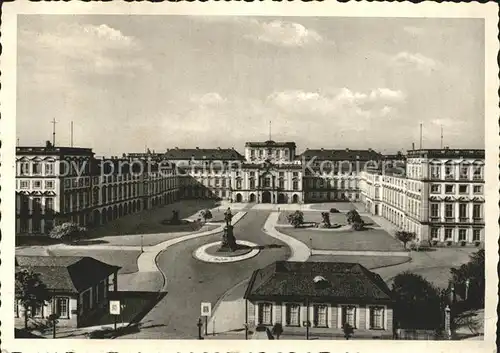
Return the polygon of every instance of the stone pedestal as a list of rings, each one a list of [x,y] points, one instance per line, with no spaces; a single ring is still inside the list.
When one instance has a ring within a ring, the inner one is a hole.
[[[220,251],[233,251],[237,249],[237,245],[236,240],[233,233],[233,227],[232,225],[228,225],[224,228],[224,232],[221,246]]]

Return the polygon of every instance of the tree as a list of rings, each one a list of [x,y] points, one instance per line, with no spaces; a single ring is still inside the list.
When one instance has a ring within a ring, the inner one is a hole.
[[[85,227],[81,227],[77,224],[73,222],[65,222],[60,225],[56,226],[50,231],[49,236],[50,238],[64,240],[72,240],[80,238],[84,236],[87,230]]]
[[[352,225],[352,228],[357,231],[362,230],[364,227],[364,222],[363,220],[357,211],[358,210],[353,209],[353,210],[348,211],[346,215],[348,224]]]
[[[281,323],[275,323],[272,329],[273,336],[274,335],[276,335],[277,339],[279,340],[280,335],[283,333],[283,327]]]
[[[25,330],[28,328],[28,322],[29,312],[32,316],[36,311],[36,309],[44,306],[49,297],[48,289],[47,288],[40,278],[40,274],[34,272],[29,270],[21,270],[15,273],[15,298],[24,309]]]
[[[456,294],[463,298],[467,298],[467,302],[474,307],[478,307],[479,308],[484,307],[485,285],[485,253],[484,249],[481,249],[471,255],[469,261],[458,268],[450,268],[451,276],[450,282],[454,285]]]
[[[397,275],[394,279],[392,286],[392,290],[396,300],[396,307],[394,311],[395,317],[401,328],[418,329],[437,329],[441,328],[443,315],[442,308],[442,294],[440,290],[421,276],[410,272],[404,272]]]
[[[416,234],[414,232],[404,231],[397,231],[395,234],[397,239],[401,241],[403,243],[405,250],[406,248],[407,243],[415,239],[416,238]]]
[[[298,210],[293,213],[288,215],[287,220],[288,218],[288,222],[294,226],[294,228],[297,228],[301,226],[304,222],[304,217],[303,212],[302,212]]]
[[[354,328],[348,323],[344,323],[344,324],[342,327],[344,334],[345,339],[348,340],[353,336],[354,332]]]
[[[203,218],[205,223],[206,223],[208,219],[212,219],[213,217],[213,216],[210,210],[209,209],[205,209],[200,212],[202,217]]]
[[[353,224],[357,222],[362,222],[362,221],[361,217],[357,211],[357,210],[354,209],[349,211],[346,214],[348,224]]]

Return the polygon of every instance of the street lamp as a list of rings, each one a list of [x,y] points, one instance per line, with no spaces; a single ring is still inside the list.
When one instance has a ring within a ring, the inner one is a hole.
[[[143,236],[142,234],[140,238],[141,240],[141,253],[144,252],[143,247]]]
[[[465,298],[466,302],[468,300],[468,296],[470,281],[470,279],[466,279],[465,284]]]
[[[201,329],[203,325],[201,318],[200,317],[197,323],[198,329],[198,339],[201,340],[203,339],[201,332]]]

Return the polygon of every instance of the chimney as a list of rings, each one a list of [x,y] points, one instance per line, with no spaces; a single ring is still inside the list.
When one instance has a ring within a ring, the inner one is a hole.
[[[179,149],[176,145],[175,149],[178,150]]]
[[[374,151],[370,148],[368,148],[368,151],[370,152]]]
[[[350,151],[349,148],[346,148],[345,151],[348,152]]]
[[[412,150],[415,150],[415,144],[416,143],[412,142]]]
[[[199,150],[199,147],[197,145],[196,150]]]

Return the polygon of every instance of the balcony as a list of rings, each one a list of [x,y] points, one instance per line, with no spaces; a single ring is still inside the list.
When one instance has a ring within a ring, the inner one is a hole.
[[[484,219],[482,218],[474,217],[473,219],[473,223],[484,223]]]
[[[445,217],[445,222],[448,223],[454,223],[455,221],[455,217]]]
[[[459,220],[460,223],[467,223],[469,222],[469,218],[467,217],[460,217]]]
[[[431,217],[429,218],[430,222],[435,222],[433,223],[441,222],[441,218],[439,217]]]

